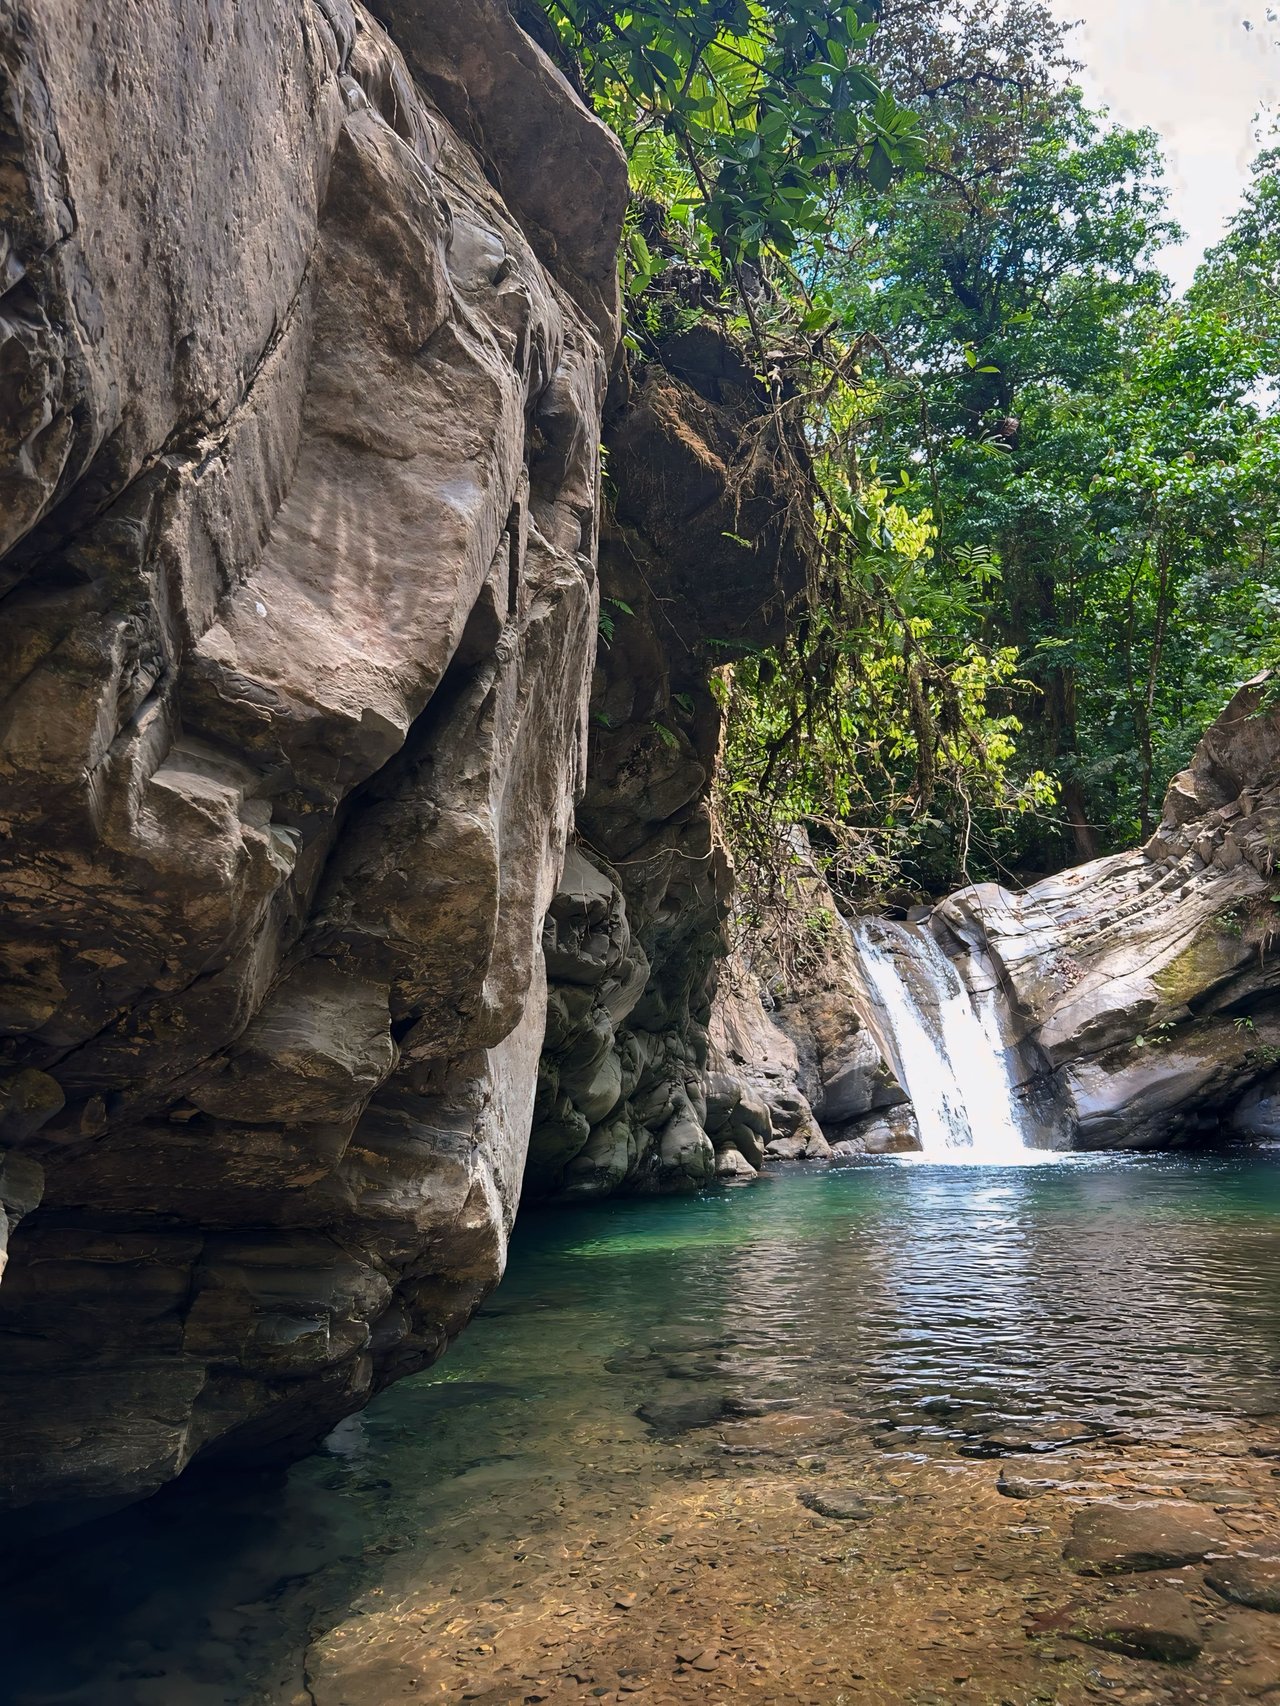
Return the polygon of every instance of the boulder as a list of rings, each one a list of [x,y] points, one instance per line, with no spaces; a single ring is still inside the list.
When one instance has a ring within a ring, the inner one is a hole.
[[[717,1148],[715,1158],[715,1171],[717,1179],[730,1183],[752,1182],[759,1177],[758,1170],[732,1144]]]
[[[828,1128],[833,1154],[838,1157],[897,1154],[919,1152],[922,1148],[919,1130],[914,1113],[909,1104],[892,1108],[881,1114],[873,1114]]]

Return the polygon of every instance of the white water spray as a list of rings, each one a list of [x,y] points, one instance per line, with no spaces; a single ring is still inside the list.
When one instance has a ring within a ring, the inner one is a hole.
[[[1041,1155],[1025,1146],[993,998],[979,1007],[930,933],[878,920],[861,922],[854,930],[862,971],[876,1008],[881,1042],[913,1104],[926,1160],[991,1164],[1022,1164]]]

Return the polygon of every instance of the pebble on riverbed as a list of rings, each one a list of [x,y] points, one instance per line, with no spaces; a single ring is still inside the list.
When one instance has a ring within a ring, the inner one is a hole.
[[[800,1502],[818,1514],[837,1520],[849,1522],[871,1521],[879,1512],[866,1499],[851,1491],[835,1488],[818,1488],[805,1491],[799,1495]]]
[[[1092,1443],[1105,1433],[1105,1428],[1086,1422],[1066,1421],[1032,1425],[1026,1428],[1000,1427],[979,1432],[958,1447],[959,1455],[974,1457],[1047,1454],[1071,1445]]]
[[[1059,1484],[1048,1480],[1036,1480],[1013,1476],[1006,1476],[1002,1470],[996,1482],[996,1490],[1005,1497],[1021,1500],[1027,1500],[1055,1490]]]

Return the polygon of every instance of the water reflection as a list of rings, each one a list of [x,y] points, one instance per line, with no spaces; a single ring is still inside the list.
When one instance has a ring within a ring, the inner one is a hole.
[[[305,1641],[371,1594],[484,1579],[488,1560],[538,1554],[643,1498],[645,1485],[718,1462],[714,1435],[659,1438],[635,1412],[641,1403],[717,1393],[736,1399],[796,1395],[848,1411],[878,1447],[949,1453],[980,1418],[1085,1418],[1163,1437],[1212,1426],[1240,1412],[1280,1410],[1280,1164],[1269,1155],[1257,1159],[1065,1161],[1052,1166],[983,1170],[878,1163],[779,1176],[756,1188],[682,1201],[614,1204],[522,1222],[508,1278],[480,1319],[438,1369],[400,1385],[336,1433],[327,1451],[283,1476],[177,1491],[107,1525],[12,1595],[5,1632],[10,1697],[21,1706],[282,1706],[302,1691]]]

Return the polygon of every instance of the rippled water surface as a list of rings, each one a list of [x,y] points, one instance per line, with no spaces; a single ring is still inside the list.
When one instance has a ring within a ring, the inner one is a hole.
[[[875,1450],[949,1452],[993,1426],[1081,1417],[1157,1437],[1280,1409],[1280,1154],[1244,1158],[1084,1160],[1015,1170],[869,1164],[794,1172],[704,1198],[615,1204],[521,1221],[506,1282],[448,1357],[339,1429],[326,1451],[282,1477],[176,1491],[98,1531],[13,1596],[6,1635],[9,1683],[20,1706],[93,1701],[96,1706],[240,1706],[297,1699],[306,1637],[377,1592],[387,1571],[442,1583],[483,1578],[488,1557],[511,1558],[574,1525],[613,1518],[654,1479],[680,1471],[679,1405],[820,1395],[860,1420]]]

